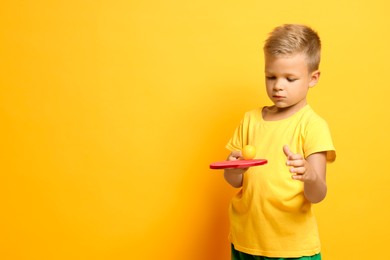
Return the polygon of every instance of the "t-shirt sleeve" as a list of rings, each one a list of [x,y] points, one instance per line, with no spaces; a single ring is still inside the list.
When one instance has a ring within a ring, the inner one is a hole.
[[[238,125],[233,134],[233,135],[227,144],[226,147],[228,150],[233,151],[241,150],[243,146],[243,141],[244,137],[243,135],[244,129],[243,131],[244,125],[244,121],[243,119],[239,125]]]
[[[316,120],[311,120],[306,129],[304,144],[304,153],[306,158],[313,153],[322,152],[327,152],[327,162],[331,162],[335,161],[336,157],[336,152],[333,143],[330,131],[328,125],[324,119],[318,118],[314,119]]]
[[[248,144],[248,133],[251,115],[251,112],[246,112],[243,118],[240,123],[235,130],[231,138],[225,147],[229,150],[232,151],[242,150],[243,147]]]
[[[250,111],[247,111],[244,115],[240,123],[235,130],[231,138],[225,147],[229,150],[232,151],[242,150],[242,148],[246,145],[248,145],[249,141],[253,138],[256,133],[254,131],[254,127],[258,121],[261,114],[261,108],[257,108]]]

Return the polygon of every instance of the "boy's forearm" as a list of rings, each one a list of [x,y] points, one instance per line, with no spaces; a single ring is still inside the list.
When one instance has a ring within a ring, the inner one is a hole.
[[[326,197],[327,191],[327,186],[325,176],[326,169],[325,168],[320,171],[316,170],[308,161],[308,165],[307,174],[311,176],[316,176],[313,178],[309,179],[304,182],[304,192],[305,196],[309,201],[313,203],[317,203],[321,201]]]
[[[300,154],[294,154],[290,151],[288,146],[284,146],[283,149],[287,157],[286,165],[290,166],[290,171],[294,180],[298,180],[304,182],[304,194],[307,200],[313,203],[317,203],[321,201],[325,198],[327,192],[326,177],[326,152],[320,152],[312,154],[305,158]]]
[[[312,203],[318,203],[322,201],[326,196],[327,192],[327,186],[325,182],[325,181],[320,178],[316,178],[318,179],[314,182],[305,182],[304,185],[304,194],[307,200],[308,200]]]
[[[243,179],[243,175],[247,168],[228,168],[224,170],[224,177],[227,182],[232,186],[236,188],[240,188],[242,185]],[[227,159],[228,161],[237,160],[241,158],[242,156],[242,152],[240,151],[232,151],[228,157]]]

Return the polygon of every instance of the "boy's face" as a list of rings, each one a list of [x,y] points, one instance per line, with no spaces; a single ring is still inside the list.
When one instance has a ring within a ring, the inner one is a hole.
[[[287,56],[277,56],[265,55],[265,78],[267,93],[269,97],[277,108],[297,111],[301,108],[306,105],[306,97],[309,87],[313,87],[318,82],[320,73],[319,71],[309,72],[305,54],[300,53]]]

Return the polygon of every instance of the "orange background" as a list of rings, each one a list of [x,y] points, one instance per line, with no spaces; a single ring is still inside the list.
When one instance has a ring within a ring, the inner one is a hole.
[[[318,30],[323,41],[322,76],[319,85],[310,91],[309,101],[313,108],[329,122],[338,153],[338,160],[328,168],[329,193],[325,201],[315,206],[323,245],[323,258],[331,260],[377,258],[385,254],[390,229],[387,202],[390,196],[387,161],[390,131],[388,109],[390,90],[387,79],[390,41],[389,3],[383,0],[363,1],[341,1],[331,0],[321,3],[313,1],[184,1],[46,1],[1,1],[0,10],[0,259],[14,259],[229,259],[228,226],[227,212],[229,200],[236,191],[225,183],[221,172],[207,169],[210,162],[225,159],[228,152],[223,148],[246,110],[269,104],[264,88],[262,43],[271,29],[283,23],[306,23]]]

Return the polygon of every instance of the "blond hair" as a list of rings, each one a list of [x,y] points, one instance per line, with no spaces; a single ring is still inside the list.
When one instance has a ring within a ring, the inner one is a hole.
[[[308,68],[310,72],[317,70],[319,68],[321,47],[321,43],[320,39],[318,35],[314,30],[309,27],[305,25],[293,24],[287,24],[277,27],[270,33],[268,38],[265,42],[264,49],[265,54],[273,56],[286,55],[291,55],[299,53],[302,53],[306,55],[308,63]]]

